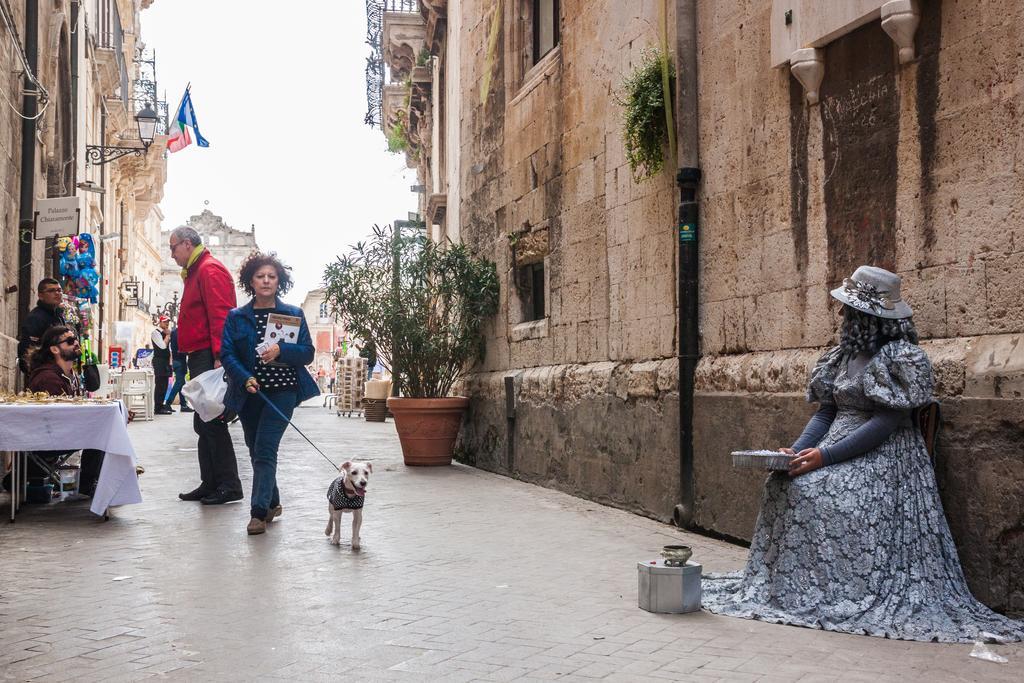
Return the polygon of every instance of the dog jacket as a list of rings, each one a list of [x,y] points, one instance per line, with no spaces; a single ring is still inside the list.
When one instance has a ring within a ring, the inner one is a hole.
[[[331,484],[327,493],[327,499],[335,510],[348,509],[361,509],[364,505],[364,496],[348,496],[345,490],[344,485],[345,478],[339,475]]]

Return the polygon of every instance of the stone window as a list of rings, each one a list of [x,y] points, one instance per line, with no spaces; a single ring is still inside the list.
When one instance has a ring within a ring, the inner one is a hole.
[[[319,309],[319,317],[321,320],[325,320],[329,318],[329,314],[328,303],[325,301],[321,303]]]
[[[508,90],[520,96],[534,87],[553,69],[560,65],[560,0],[515,0],[509,3],[506,18],[508,30],[506,47],[507,67],[506,73]]]
[[[520,300],[522,307],[522,321],[527,322],[545,319],[545,274],[544,261],[523,266],[519,268]]]
[[[532,0],[532,52],[534,64],[538,62],[560,43],[560,29],[559,0]]]

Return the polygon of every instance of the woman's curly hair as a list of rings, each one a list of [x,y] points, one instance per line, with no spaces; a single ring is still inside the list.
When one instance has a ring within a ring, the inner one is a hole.
[[[255,291],[252,285],[252,281],[256,273],[261,267],[269,265],[275,268],[278,276],[278,294],[282,295],[287,293],[293,285],[293,280],[290,272],[291,268],[283,264],[274,252],[261,253],[257,251],[249,255],[239,268],[238,281],[239,287],[250,296],[255,296]]]
[[[887,319],[859,311],[848,305],[843,305],[844,318],[840,332],[839,345],[843,352],[851,357],[863,353],[873,355],[890,341],[904,340],[917,345],[919,339],[912,318],[894,319]]]

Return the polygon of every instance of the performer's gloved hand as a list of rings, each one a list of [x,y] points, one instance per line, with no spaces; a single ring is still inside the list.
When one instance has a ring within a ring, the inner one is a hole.
[[[789,477],[796,477],[808,473],[820,468],[823,466],[823,457],[819,448],[809,448],[801,451],[790,464]]]

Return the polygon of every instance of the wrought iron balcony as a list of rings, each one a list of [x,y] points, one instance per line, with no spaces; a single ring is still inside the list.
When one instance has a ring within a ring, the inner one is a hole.
[[[404,15],[410,19],[415,15],[422,16],[419,0],[366,0],[367,26],[367,43],[371,49],[371,53],[367,60],[366,71],[367,97],[368,110],[364,119],[367,124],[373,126],[382,126],[385,76],[385,31],[386,15],[400,17]]]

